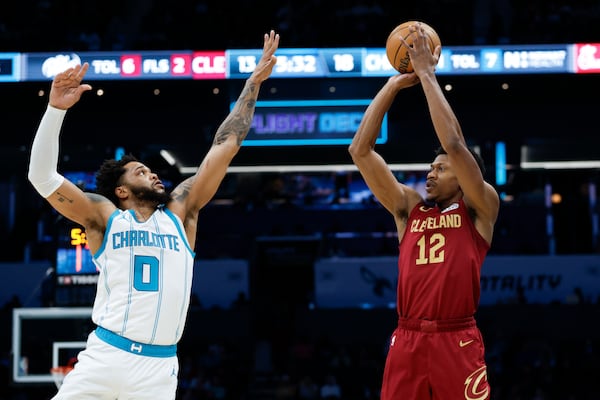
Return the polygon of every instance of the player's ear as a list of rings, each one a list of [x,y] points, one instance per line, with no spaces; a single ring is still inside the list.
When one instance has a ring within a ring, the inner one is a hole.
[[[115,187],[115,192],[116,196],[120,199],[124,199],[124,198],[128,197],[128,190],[126,186],[122,185]]]

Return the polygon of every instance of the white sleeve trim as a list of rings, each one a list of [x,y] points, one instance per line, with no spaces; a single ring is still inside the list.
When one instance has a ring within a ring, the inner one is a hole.
[[[65,178],[57,172],[57,168],[59,151],[59,136],[63,121],[67,111],[48,106],[42,118],[35,136],[32,146],[28,174],[28,178],[40,195],[46,198],[55,192],[62,184]]]

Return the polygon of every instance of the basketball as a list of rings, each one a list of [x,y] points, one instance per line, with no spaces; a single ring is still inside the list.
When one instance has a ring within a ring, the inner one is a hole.
[[[407,21],[397,26],[389,35],[386,42],[386,54],[389,61],[394,69],[401,73],[409,73],[414,71],[410,61],[409,53],[400,39],[403,38],[411,46],[418,33],[410,31],[410,26],[419,23],[422,25],[429,39],[429,45],[432,53],[438,45],[442,45],[440,39],[437,33],[432,27],[425,23],[420,21]]]

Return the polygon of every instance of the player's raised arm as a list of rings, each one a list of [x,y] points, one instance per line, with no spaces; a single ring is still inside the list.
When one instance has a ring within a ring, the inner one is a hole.
[[[255,110],[256,102],[261,84],[270,76],[277,60],[274,54],[279,44],[279,35],[272,31],[264,36],[263,53],[253,72],[246,82],[234,107],[219,127],[214,137],[212,145],[194,176],[187,179],[174,189],[173,200],[168,207],[181,217],[186,227],[193,226],[195,235],[195,223],[198,211],[212,199],[222,181],[233,158],[237,153],[251,126]]]
[[[28,178],[34,187],[59,213],[72,220],[85,226],[98,216],[98,208],[94,204],[103,203],[105,199],[99,196],[87,195],[79,188],[59,174],[57,170],[59,151],[59,136],[64,118],[68,109],[78,102],[84,92],[92,89],[90,85],[81,83],[90,65],[86,63],[68,69],[56,75],[51,85],[48,105],[39,125],[32,145],[29,165]]]
[[[400,215],[405,215],[417,203],[421,200],[420,195],[412,189],[398,182],[383,158],[375,150],[375,144],[377,136],[382,126],[382,121],[385,114],[390,108],[399,91],[419,83],[416,74],[399,74],[390,77],[371,102],[368,107],[348,149],[353,161],[372,193],[387,210],[396,218]]]
[[[464,200],[468,207],[475,211],[475,223],[478,230],[487,241],[491,242],[494,226],[498,215],[499,205],[499,197],[493,186],[486,182],[476,160],[468,148],[459,122],[452,108],[446,98],[437,80],[435,70],[440,54],[441,49],[439,45],[432,54],[429,47],[426,32],[421,25],[411,26],[416,35],[413,45],[408,47],[408,50],[415,72],[419,77],[427,102],[434,129],[442,147],[446,152],[457,177],[461,189],[464,195]]]

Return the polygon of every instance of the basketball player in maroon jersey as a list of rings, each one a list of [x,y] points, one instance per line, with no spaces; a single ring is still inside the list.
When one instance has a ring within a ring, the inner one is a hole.
[[[483,179],[483,164],[477,154],[468,148],[457,119],[436,79],[435,69],[441,50],[439,46],[431,54],[425,33],[420,25],[411,27],[418,36],[409,52],[414,72],[391,76],[371,102],[349,148],[353,160],[373,194],[394,217],[399,239],[397,306],[399,321],[391,339],[384,371],[381,400],[403,399],[420,400],[484,400],[490,398],[482,337],[474,319],[480,296],[480,269],[490,246],[499,209],[499,197],[495,189]],[[423,89],[435,131],[441,145],[428,171],[424,198],[415,190],[397,181],[382,157],[373,150],[384,117],[400,90],[419,84]]]

